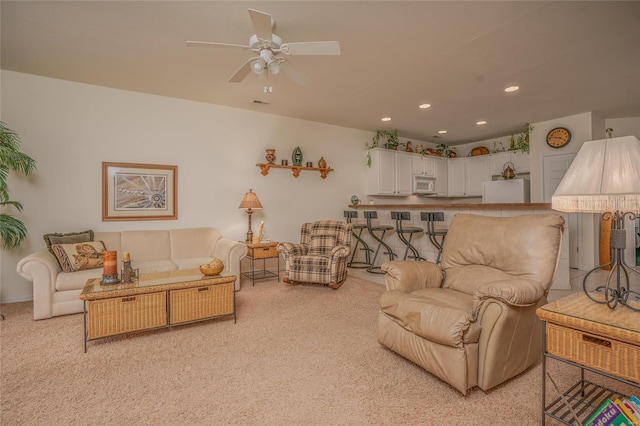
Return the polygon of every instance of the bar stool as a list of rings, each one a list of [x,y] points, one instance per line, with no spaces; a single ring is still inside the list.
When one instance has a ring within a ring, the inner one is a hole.
[[[365,224],[353,224],[352,234],[356,241],[350,261],[347,264],[348,267],[359,268],[368,268],[371,264],[370,253],[374,251],[368,247],[368,245],[361,236],[363,231],[368,226]],[[358,217],[358,211],[344,211],[344,215],[347,220],[347,223],[352,223],[352,219]],[[365,261],[354,261],[355,256],[359,250],[363,250],[365,255]],[[359,249],[359,245],[363,246]]]
[[[366,220],[368,232],[374,240],[378,242],[378,245],[373,258],[371,264],[367,269],[368,272],[373,273],[381,274],[381,266],[374,266],[381,247],[384,247],[387,251],[383,253],[388,255],[390,261],[394,260],[394,257],[397,257],[388,244],[384,242],[384,239],[386,232],[395,229],[391,226],[387,225],[380,225],[372,226],[371,220],[378,218],[376,211],[365,211],[364,216]],[[379,236],[374,233],[376,232],[380,232]]]
[[[444,212],[421,212],[421,220],[427,222],[427,227],[426,234],[431,242],[438,250],[436,261],[436,263],[440,263],[440,259],[441,257],[443,244],[448,230],[444,228],[435,229],[435,221],[444,221]],[[437,239],[440,238],[440,241]]]
[[[391,211],[391,218],[396,221],[396,232],[399,238],[406,246],[403,260],[406,260],[410,249],[413,255],[409,257],[415,260],[425,260],[411,243],[413,234],[424,232],[423,228],[415,227],[403,227],[402,222],[404,220],[410,220],[410,212],[397,212]],[[408,233],[408,238],[404,235]]]

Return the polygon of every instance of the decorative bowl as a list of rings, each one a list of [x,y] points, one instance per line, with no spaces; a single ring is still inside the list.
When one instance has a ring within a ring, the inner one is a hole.
[[[214,258],[210,263],[206,264],[200,265],[200,269],[201,273],[208,276],[220,274],[224,268],[224,263],[220,259]]]

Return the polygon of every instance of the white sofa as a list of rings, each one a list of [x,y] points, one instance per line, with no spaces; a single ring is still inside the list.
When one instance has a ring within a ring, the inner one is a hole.
[[[141,231],[106,232],[95,232],[94,241],[103,241],[107,250],[117,250],[120,271],[122,252],[130,252],[132,267],[139,270],[139,274],[197,268],[202,264],[210,262],[214,257],[222,260],[225,266],[224,273],[236,275],[235,289],[240,291],[240,261],[248,252],[245,244],[222,237],[221,233],[213,228],[189,228],[185,229]],[[33,282],[33,314],[35,320],[50,318],[54,316],[83,312],[83,302],[78,298],[88,279],[102,277],[103,268],[99,268],[63,273],[56,259],[46,248],[26,256],[17,263],[17,271],[21,276]]]

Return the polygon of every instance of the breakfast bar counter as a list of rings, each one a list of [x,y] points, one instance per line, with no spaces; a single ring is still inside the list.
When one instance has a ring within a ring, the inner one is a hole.
[[[364,211],[377,211],[377,219],[372,221],[372,225],[388,225],[395,228],[395,222],[391,217],[391,212],[409,212],[411,218],[403,222],[403,227],[415,227],[426,230],[427,223],[421,220],[421,212],[443,212],[444,221],[436,222],[436,229],[446,229],[455,215],[460,213],[504,217],[537,214],[557,214],[565,219],[565,224],[558,268],[552,288],[557,290],[570,289],[569,260],[568,213],[552,210],[550,203],[505,203],[501,204],[487,203],[432,203],[426,204],[391,203],[387,204],[350,204],[347,209],[354,210],[358,213],[357,218],[351,218],[353,224],[365,224]],[[411,242],[425,259],[435,261],[439,252],[424,233],[415,234]],[[402,255],[407,247],[394,232],[388,232],[385,240],[392,248],[394,253]],[[362,238],[377,246],[365,228],[362,234]],[[388,257],[378,256],[381,261]],[[355,255],[362,257],[362,252]]]
[[[442,203],[438,204],[434,203],[424,204],[393,204],[365,204],[349,205],[349,208],[367,210],[380,208],[389,209],[425,209],[429,210],[438,209],[538,209],[551,210],[551,203]]]

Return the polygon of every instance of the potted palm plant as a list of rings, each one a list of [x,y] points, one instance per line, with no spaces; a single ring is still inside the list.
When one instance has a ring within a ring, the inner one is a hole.
[[[23,222],[5,212],[9,208],[14,208],[21,212],[23,207],[21,202],[10,200],[7,182],[7,179],[10,172],[18,172],[28,175],[34,171],[36,167],[35,160],[20,151],[20,141],[17,133],[6,127],[5,122],[0,122],[0,243],[3,250],[18,248],[27,235],[27,229]]]

